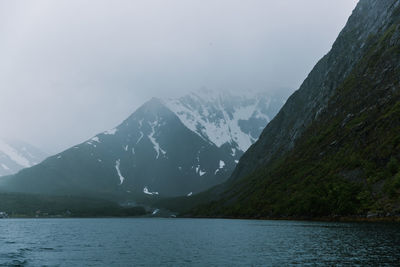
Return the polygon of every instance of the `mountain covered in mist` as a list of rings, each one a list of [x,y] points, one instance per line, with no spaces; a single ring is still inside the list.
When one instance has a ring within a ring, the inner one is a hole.
[[[0,176],[10,175],[18,172],[19,170],[33,166],[39,163],[46,158],[47,154],[35,147],[31,145],[21,141],[5,139],[0,139]]]
[[[208,202],[191,211],[191,215],[206,216],[252,217],[325,216],[338,216],[356,215],[365,216],[390,216],[400,214],[400,0],[360,0],[356,8],[328,54],[321,59],[308,76],[298,91],[291,96],[277,115],[268,125],[256,143],[244,154],[230,179],[225,184],[192,198],[194,204]]]
[[[10,191],[21,192],[68,195],[73,194],[87,194],[104,197],[119,197],[123,199],[137,199],[154,196],[190,196],[223,182],[228,178],[244,152],[257,140],[259,135],[267,124],[275,115],[284,102],[283,97],[273,96],[263,93],[244,93],[240,94],[224,93],[215,93],[209,90],[202,90],[176,99],[161,100],[154,98],[144,104],[129,117],[114,129],[101,133],[86,141],[49,158],[39,165],[24,170],[16,175],[8,177],[3,188]]]

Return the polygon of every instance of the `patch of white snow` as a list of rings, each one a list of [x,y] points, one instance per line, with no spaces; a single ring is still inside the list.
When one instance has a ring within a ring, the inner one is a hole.
[[[226,143],[236,143],[241,151],[246,151],[256,139],[249,134],[241,130],[240,121],[246,121],[252,118],[263,119],[268,123],[270,119],[267,115],[260,112],[259,108],[261,100],[257,100],[256,95],[243,95],[237,96],[235,95],[214,93],[211,91],[203,93],[193,93],[187,96],[177,99],[170,99],[165,102],[166,106],[177,115],[183,124],[189,129],[197,134],[202,138],[214,144],[219,147]],[[231,106],[227,110],[227,106],[232,103],[238,103]],[[269,105],[270,99],[264,104]],[[239,96],[243,101],[237,101]]]
[[[15,162],[19,165],[23,167],[31,167],[31,165],[28,159],[27,159],[21,155],[11,146],[4,142],[5,141],[0,140],[0,151],[1,151],[9,158]]]
[[[104,133],[104,134],[109,135],[115,135],[118,130],[116,129],[118,128],[114,128],[105,132]]]
[[[150,134],[148,136],[149,140],[152,142],[154,149],[156,152],[156,159],[158,159],[160,154],[160,151],[164,156],[166,153],[166,151],[165,151],[161,148],[159,144],[156,140],[154,136],[155,132],[155,126],[159,125],[158,124],[158,121],[154,121],[156,122],[150,124],[152,130]]]
[[[222,169],[225,167],[225,162],[221,160],[219,162],[219,168]]]
[[[157,195],[160,193],[156,192],[151,192],[149,191],[147,186],[145,186],[143,190],[143,193],[150,195]]]
[[[115,167],[117,171],[117,173],[119,177],[120,181],[120,185],[122,185],[122,183],[123,183],[125,179],[122,175],[120,169],[120,159],[118,159],[115,164]]]
[[[142,139],[144,135],[143,132],[140,132],[140,136],[137,141],[136,144],[138,144]]]

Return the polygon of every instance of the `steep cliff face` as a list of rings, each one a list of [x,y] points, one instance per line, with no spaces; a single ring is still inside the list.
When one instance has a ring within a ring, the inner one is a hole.
[[[191,213],[199,215],[249,217],[292,216],[373,215],[392,216],[400,213],[400,0],[361,0],[329,53],[314,68],[298,91],[293,94],[275,118],[264,130],[259,140],[243,156],[232,177],[224,186],[213,190],[220,195],[211,203],[199,207]],[[196,198],[200,202],[206,195],[201,195]]]
[[[259,141],[252,146],[242,158],[232,177],[236,179],[249,174],[257,168],[266,164],[273,158],[277,158],[293,148],[296,141],[309,126],[326,108],[329,101],[339,86],[349,75],[360,60],[367,52],[369,48],[366,44],[370,41],[370,37],[383,34],[395,19],[399,5],[399,1],[391,0],[361,0],[333,45],[331,51],[319,61],[300,87],[289,99],[274,119],[262,133]]]

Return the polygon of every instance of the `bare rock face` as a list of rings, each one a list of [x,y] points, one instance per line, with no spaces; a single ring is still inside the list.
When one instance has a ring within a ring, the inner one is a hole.
[[[296,141],[302,134],[306,128],[324,112],[330,99],[340,84],[346,79],[360,59],[366,52],[368,40],[373,36],[385,32],[391,25],[397,9],[400,5],[400,1],[394,0],[361,0],[333,45],[331,51],[318,62],[300,87],[289,99],[274,119],[268,125],[261,135],[260,140],[246,152],[232,175],[232,180],[245,176],[259,167],[267,164],[272,158],[277,158],[293,148]],[[398,39],[395,34],[393,42],[397,43]]]

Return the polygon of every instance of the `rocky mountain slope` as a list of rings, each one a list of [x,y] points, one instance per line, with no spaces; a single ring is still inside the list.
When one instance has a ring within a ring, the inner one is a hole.
[[[283,98],[276,99],[264,94],[235,95],[226,93],[214,94],[203,90],[177,99],[160,100],[155,98],[147,102],[116,128],[99,134],[87,141],[49,158],[35,167],[26,169],[15,175],[7,178],[2,188],[11,191],[34,193],[69,194],[84,194],[112,196],[128,199],[137,199],[153,196],[190,196],[223,182],[228,178],[243,153],[258,137],[262,130],[283,104]]]
[[[39,163],[48,155],[37,148],[31,145],[21,141],[12,140],[4,139],[0,139],[0,176],[10,175],[16,173],[21,169],[33,166]]]
[[[203,89],[198,92],[187,95],[177,99],[170,99],[165,102],[166,106],[175,113],[184,124],[188,128],[204,139],[220,147],[225,144],[231,144],[233,153],[236,151],[245,152],[258,138],[265,126],[276,114],[283,104],[284,97],[277,96],[273,98],[269,95],[265,93],[246,92],[239,94],[234,94],[227,92],[217,92],[207,89]]]
[[[191,214],[206,216],[265,217],[291,216],[382,215],[389,216],[400,213],[400,66],[400,0],[361,0],[334,44],[331,51],[319,61],[299,89],[289,99],[274,119],[268,125],[261,135],[259,140],[245,153],[229,181],[223,185],[206,193],[194,197],[193,201],[198,203],[214,197],[214,202],[197,207]]]

